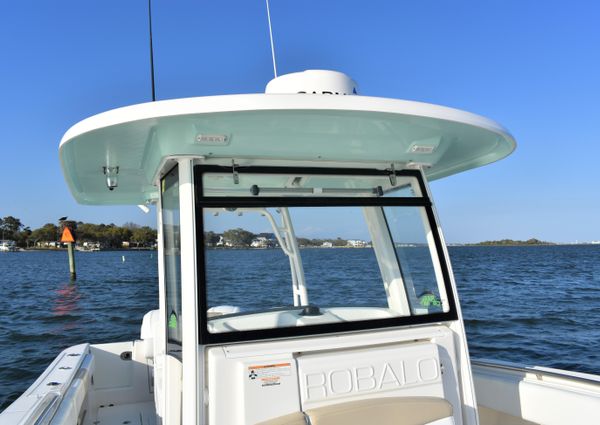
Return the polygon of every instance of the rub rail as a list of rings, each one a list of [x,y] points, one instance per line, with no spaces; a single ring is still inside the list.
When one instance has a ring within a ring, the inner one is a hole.
[[[514,372],[534,374],[540,381],[545,376],[569,380],[590,385],[595,385],[600,386],[600,379],[595,379],[591,377],[590,378],[578,375],[574,375],[566,371],[543,369],[538,369],[531,367],[512,365],[508,364],[483,361],[472,361],[473,366],[483,367],[493,369],[497,369]]]

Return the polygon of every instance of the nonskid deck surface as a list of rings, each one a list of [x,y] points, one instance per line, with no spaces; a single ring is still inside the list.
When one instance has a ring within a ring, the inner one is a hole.
[[[95,425],[156,425],[156,415],[153,401],[152,402],[138,403],[116,405],[100,406],[97,413],[97,421],[93,421]]]

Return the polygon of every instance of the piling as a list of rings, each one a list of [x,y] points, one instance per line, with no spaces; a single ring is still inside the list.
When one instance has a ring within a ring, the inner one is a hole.
[[[62,235],[60,241],[62,243],[66,243],[67,247],[69,264],[70,277],[71,281],[76,280],[76,274],[74,252],[75,237],[76,221],[66,221],[67,216],[59,220],[60,225],[62,228]]]
[[[67,246],[69,264],[70,278],[72,281],[76,280],[76,270],[75,265],[74,250],[73,243],[68,241]]]

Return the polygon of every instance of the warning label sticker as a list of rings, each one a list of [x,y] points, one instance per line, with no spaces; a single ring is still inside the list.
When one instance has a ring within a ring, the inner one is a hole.
[[[248,367],[248,378],[253,381],[259,382],[262,387],[281,385],[281,376],[291,376],[291,364],[289,363],[284,363],[261,365],[253,365]]]

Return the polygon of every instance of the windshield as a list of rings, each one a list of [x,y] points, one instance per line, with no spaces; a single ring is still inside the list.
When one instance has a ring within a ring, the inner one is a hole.
[[[416,174],[404,175],[321,175],[309,172],[288,173],[224,172],[203,171],[197,202],[202,224],[201,243],[204,275],[200,277],[206,316],[203,322],[208,335],[266,330],[315,327],[322,331],[325,326],[360,322],[375,326],[394,323],[394,319],[418,317],[421,323],[429,316],[439,321],[439,315],[452,311],[436,233],[430,223],[430,206]]]

